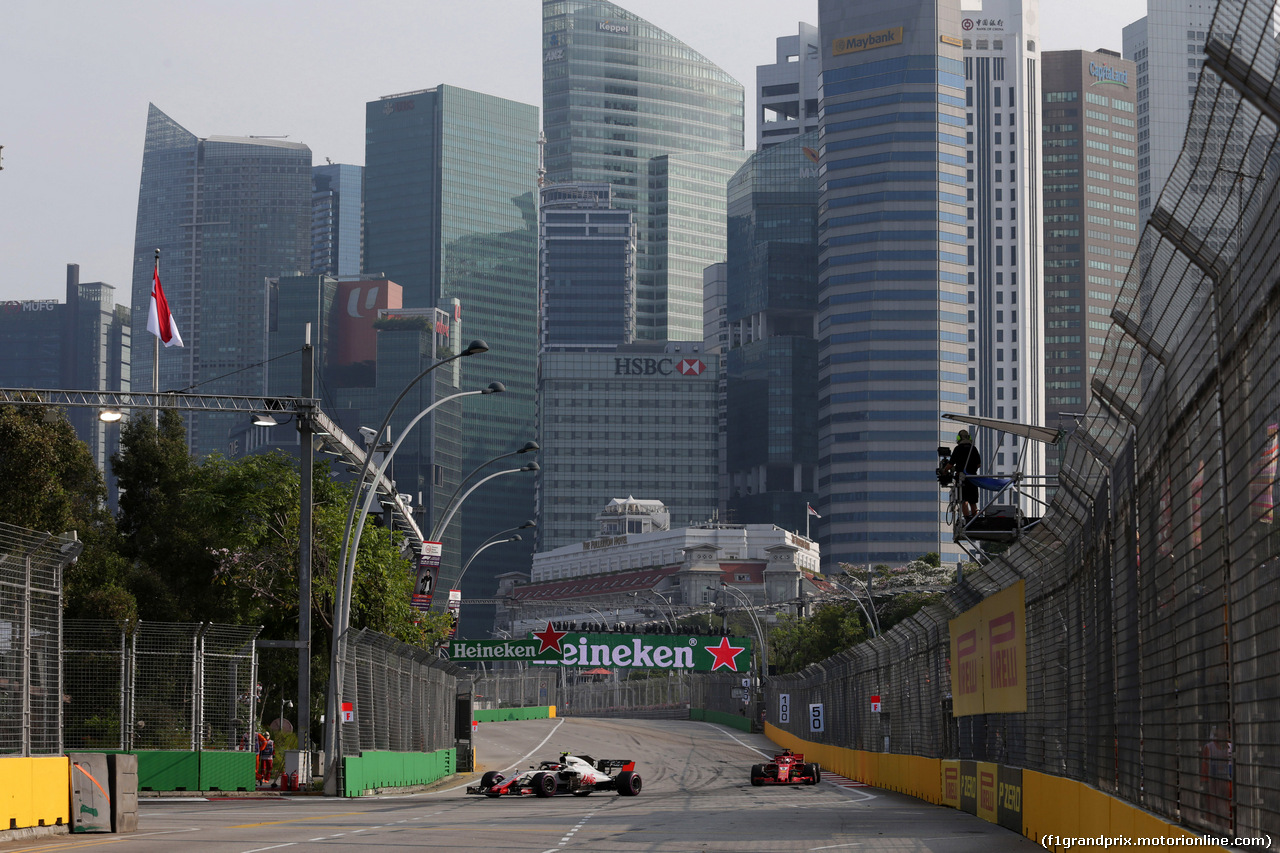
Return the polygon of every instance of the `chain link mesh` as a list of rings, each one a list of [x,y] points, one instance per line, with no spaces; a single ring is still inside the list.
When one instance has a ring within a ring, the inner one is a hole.
[[[84,547],[72,537],[61,537],[0,523],[0,753],[23,756],[62,753],[62,689],[60,660],[62,571]]]
[[[107,620],[68,620],[65,625],[62,651],[66,699],[65,741],[68,750],[118,749],[123,750],[235,750],[255,728],[257,708],[255,640],[261,628],[203,623],[171,623],[139,622],[131,631]]]
[[[363,750],[431,752],[455,746],[454,723],[460,676],[465,681],[465,671],[428,650],[408,645],[373,631],[352,629],[340,639],[340,653],[343,666],[342,694],[344,703],[351,703],[355,724],[343,723],[340,741],[342,755],[357,755]]]

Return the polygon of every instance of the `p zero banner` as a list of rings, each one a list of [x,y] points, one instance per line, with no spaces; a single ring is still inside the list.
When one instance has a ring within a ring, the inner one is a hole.
[[[949,622],[953,716],[964,716],[988,713],[1026,712],[1026,679],[1025,582],[1019,582],[988,598]]]
[[[468,662],[521,661],[554,666],[654,668],[672,670],[750,672],[752,651],[750,641],[742,638],[669,635],[640,635],[561,632],[548,625],[544,631],[534,633],[527,639],[497,640],[451,640],[447,647],[449,659],[456,663]]]

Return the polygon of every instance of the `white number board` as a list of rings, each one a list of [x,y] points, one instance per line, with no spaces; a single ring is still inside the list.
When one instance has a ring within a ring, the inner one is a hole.
[[[789,694],[779,694],[779,713],[778,717],[780,725],[789,723],[790,705],[790,698]]]
[[[824,705],[820,703],[809,705],[809,731],[815,733],[825,732],[824,713]]]

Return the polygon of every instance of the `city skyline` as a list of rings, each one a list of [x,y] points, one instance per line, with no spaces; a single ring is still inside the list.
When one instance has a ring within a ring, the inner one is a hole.
[[[6,23],[13,47],[0,56],[0,71],[23,83],[4,92],[3,169],[0,182],[0,301],[60,298],[66,263],[79,263],[86,276],[125,289],[130,279],[139,167],[147,104],[152,101],[179,115],[194,133],[272,133],[310,145],[316,166],[331,162],[363,165],[363,104],[382,96],[446,83],[541,107],[540,55],[536,44],[542,4],[483,3],[435,8],[389,0],[361,8],[359,18],[347,18],[347,6],[282,2],[267,8],[240,1],[205,10],[137,1],[100,7],[67,2],[21,3],[10,9]],[[817,3],[744,2],[735,6],[731,27],[723,3],[636,0],[622,5],[701,50],[748,89],[754,89],[755,66],[772,62],[775,38],[795,33],[798,21],[817,24]],[[1122,27],[1146,14],[1144,2],[1092,3],[1089,15],[1062,3],[1046,3],[1040,18],[1044,50],[1120,48]],[[361,62],[355,52],[315,49],[341,18],[345,44],[378,44],[378,62]],[[754,105],[748,103],[746,138],[755,139]],[[432,26],[451,32],[449,39],[430,39]],[[293,25],[292,38],[280,40],[280,28]],[[423,53],[424,40],[438,48]]]

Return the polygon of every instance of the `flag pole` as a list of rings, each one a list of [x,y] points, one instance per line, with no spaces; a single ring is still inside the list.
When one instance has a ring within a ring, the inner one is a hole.
[[[806,528],[805,539],[811,539],[810,534],[810,505],[806,502],[806,511],[805,515],[806,521]]]
[[[153,355],[152,388],[153,393],[157,395],[158,401],[159,385],[159,362],[160,340],[159,336],[153,336]],[[158,274],[158,267],[160,255],[160,249],[156,247],[153,274],[153,300],[154,298],[154,281]],[[154,409],[154,424],[158,434],[159,420],[159,408]]]

